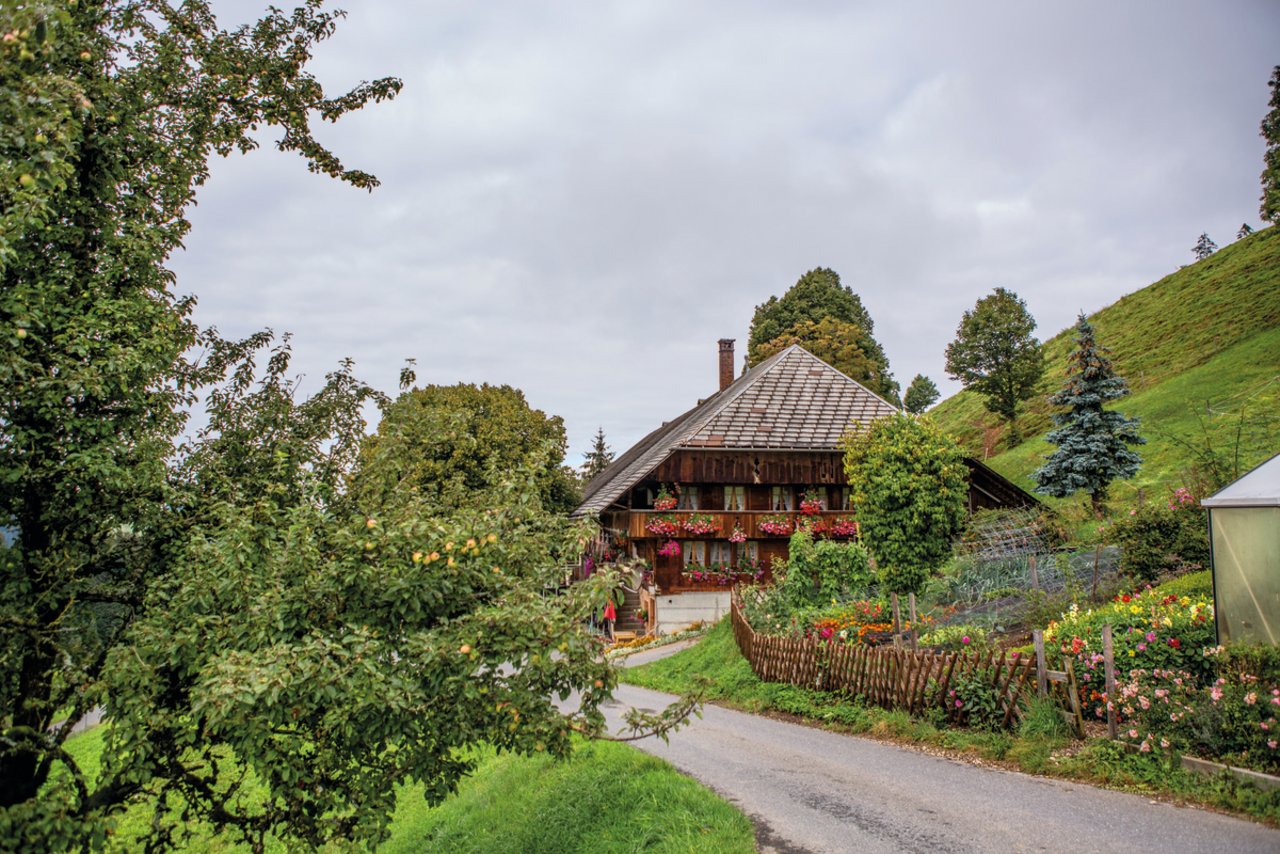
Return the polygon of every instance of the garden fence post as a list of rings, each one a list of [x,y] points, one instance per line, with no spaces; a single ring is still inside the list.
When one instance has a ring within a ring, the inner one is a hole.
[[[1109,739],[1117,739],[1118,730],[1114,705],[1115,695],[1115,674],[1113,650],[1112,628],[1110,624],[1105,624],[1102,628],[1105,667],[1107,719]]]
[[[913,591],[909,595],[909,616],[911,628],[910,630],[911,648],[913,652],[918,650],[917,612],[916,605],[916,597]]]
[[[897,592],[891,594],[893,616],[894,649],[899,649],[901,646],[901,624],[899,600]]]
[[[1038,694],[1042,697],[1046,696],[1048,691],[1047,678],[1047,670],[1043,632],[1039,628],[1032,632],[1035,646]]]
[[[1095,557],[1093,567],[1092,583],[1090,597],[1091,601],[1096,600],[1099,568],[1100,554],[1102,546],[1099,542],[1095,547]]]
[[[1029,557],[1029,566],[1031,579],[1033,587],[1037,592],[1041,589],[1037,567],[1037,560],[1036,556],[1033,552]]]

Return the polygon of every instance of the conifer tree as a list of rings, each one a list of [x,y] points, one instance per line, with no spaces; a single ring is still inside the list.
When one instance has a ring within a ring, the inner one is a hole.
[[[1202,233],[1192,251],[1197,261],[1204,260],[1217,251],[1218,247],[1206,233]]]
[[[1076,341],[1077,347],[1069,359],[1067,383],[1049,399],[1053,405],[1067,407],[1067,411],[1053,415],[1057,428],[1045,437],[1058,448],[1033,475],[1037,482],[1036,492],[1057,497],[1066,497],[1080,490],[1088,491],[1095,515],[1101,515],[1108,488],[1113,481],[1134,476],[1141,464],[1141,457],[1128,447],[1146,442],[1138,433],[1139,419],[1104,409],[1104,404],[1129,394],[1125,380],[1116,374],[1105,349],[1097,345],[1092,326],[1082,313],[1078,318]]]
[[[584,455],[584,462],[581,467],[584,479],[588,482],[611,464],[615,455],[608,447],[602,425],[595,436],[592,449]]]
[[[1246,223],[1242,223],[1236,235],[1237,239],[1242,239],[1250,235],[1255,231]]]
[[[939,399],[940,394],[935,383],[929,378],[922,374],[916,374],[909,386],[904,397],[904,406],[907,411],[913,414],[920,414]]]

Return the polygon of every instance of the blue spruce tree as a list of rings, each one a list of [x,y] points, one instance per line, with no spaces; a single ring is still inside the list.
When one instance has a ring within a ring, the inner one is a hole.
[[[1067,411],[1053,415],[1056,428],[1045,437],[1058,448],[1033,475],[1037,482],[1036,492],[1057,497],[1066,497],[1082,490],[1089,492],[1094,514],[1101,516],[1109,485],[1114,481],[1134,476],[1141,464],[1141,457],[1128,447],[1146,442],[1138,433],[1139,419],[1104,409],[1104,404],[1129,394],[1125,379],[1116,375],[1106,350],[1097,345],[1092,327],[1082,312],[1077,323],[1076,349],[1069,360],[1067,383],[1049,399],[1053,405],[1067,407]]]

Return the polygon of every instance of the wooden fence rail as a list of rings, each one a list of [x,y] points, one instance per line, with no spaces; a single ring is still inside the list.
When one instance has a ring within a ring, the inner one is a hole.
[[[767,635],[755,632],[743,614],[740,600],[735,590],[731,603],[732,626],[737,645],[757,676],[764,681],[785,683],[816,690],[845,692],[882,707],[917,713],[931,707],[941,707],[952,721],[967,714],[949,694],[954,683],[981,673],[996,694],[1006,728],[1020,715],[1019,700],[1028,682],[1034,691],[1038,676],[1035,656],[1004,652],[939,653],[880,646],[842,646],[813,638],[803,639]]]

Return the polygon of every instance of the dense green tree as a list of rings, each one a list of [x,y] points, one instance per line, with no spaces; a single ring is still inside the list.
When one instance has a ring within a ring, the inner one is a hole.
[[[605,435],[601,425],[594,438],[592,449],[584,455],[584,462],[582,466],[582,473],[584,481],[589,481],[608,467],[612,462],[615,456],[606,443]]]
[[[1265,222],[1275,222],[1280,215],[1280,65],[1274,67],[1272,76],[1268,83],[1271,93],[1269,104],[1270,110],[1261,121],[1260,132],[1266,144],[1264,155],[1264,167],[1261,177],[1262,194],[1260,201],[1260,217]]]
[[[1038,484],[1037,491],[1051,496],[1065,497],[1082,490],[1088,492],[1095,514],[1101,516],[1109,485],[1114,481],[1131,477],[1138,471],[1142,458],[1128,447],[1146,442],[1138,433],[1139,420],[1105,409],[1104,404],[1129,394],[1125,379],[1116,375],[1106,350],[1097,344],[1092,326],[1082,313],[1077,322],[1076,348],[1070,357],[1065,385],[1050,398],[1050,403],[1068,409],[1053,416],[1057,428],[1045,437],[1058,448],[1033,475]]]
[[[893,379],[883,349],[873,336],[874,325],[859,296],[842,284],[836,271],[825,268],[817,268],[806,273],[780,298],[773,296],[755,309],[748,339],[748,365],[754,365],[791,344],[798,343],[878,394],[896,404],[899,386]]]
[[[177,6],[157,0],[84,0],[78,3],[0,3],[0,465],[0,524],[16,534],[0,555],[0,673],[0,849],[76,848],[106,813],[151,776],[177,772],[153,766],[138,773],[132,761],[152,747],[139,743],[109,756],[101,782],[80,778],[60,749],[69,728],[50,729],[56,712],[76,714],[102,702],[105,662],[117,654],[134,618],[145,615],[153,582],[189,535],[196,518],[178,514],[184,500],[173,494],[166,468],[194,391],[262,341],[233,346],[199,334],[190,317],[193,302],[171,293],[172,275],[163,265],[187,233],[186,209],[208,174],[209,156],[253,149],[256,129],[279,128],[279,148],[301,154],[311,169],[368,189],[377,183],[366,173],[346,169],[312,134],[311,118],[330,120],[397,92],[399,81],[381,79],[331,99],[305,69],[314,45],[332,34],[337,16],[312,3],[290,14],[272,10],[251,28],[220,29],[206,3],[195,0]],[[199,361],[184,361],[183,354],[201,339],[208,346]]]
[[[566,755],[573,731],[592,732],[602,723],[597,709],[614,680],[583,625],[605,596],[609,579],[546,598],[591,531],[541,504],[539,460],[514,461],[483,507],[431,505],[415,490],[358,514],[343,489],[356,462],[364,427],[359,411],[374,394],[343,366],[314,397],[296,403],[286,345],[272,354],[261,382],[231,383],[217,395],[209,426],[178,462],[174,493],[199,525],[147,587],[143,611],[110,652],[101,696],[108,697],[113,722],[107,737],[107,791],[125,795],[151,779],[150,793],[176,792],[192,813],[159,816],[160,832],[178,846],[194,820],[237,833],[257,845],[269,834],[317,847],[334,838],[373,843],[385,835],[400,783],[420,782],[431,803],[446,797],[469,767],[466,750],[482,742],[521,752]],[[245,768],[270,790],[264,810],[241,804]],[[584,701],[574,714],[563,714],[554,700],[576,690]],[[99,795],[80,800],[67,782],[59,798],[81,809]]]
[[[1216,243],[1205,233],[1201,234],[1192,250],[1197,261],[1204,260],[1218,250]]]
[[[909,385],[904,398],[904,409],[913,414],[921,414],[939,399],[940,394],[937,387],[931,379],[922,374],[917,374]]]
[[[961,448],[937,428],[928,417],[897,415],[875,421],[868,431],[847,440],[844,464],[864,543],[876,560],[885,591],[903,594],[919,591],[932,572],[949,558],[952,541],[963,523],[968,492],[968,471]]]
[[[1022,441],[1016,422],[1020,403],[1032,397],[1044,370],[1044,359],[1040,342],[1032,334],[1036,325],[1024,302],[1014,292],[997,287],[993,294],[979,299],[973,310],[964,313],[954,341],[946,347],[946,370],[950,376],[961,381],[965,387],[982,395],[987,409],[1005,420],[1009,428],[1011,445]]]
[[[520,390],[507,386],[459,384],[451,386],[432,385],[407,391],[385,406],[377,431],[365,440],[358,471],[352,481],[352,494],[362,506],[379,506],[394,500],[412,499],[437,508],[487,506],[497,488],[523,467],[535,469],[538,498],[551,512],[566,512],[577,505],[576,483],[563,464],[567,441],[562,419],[531,408]]]

